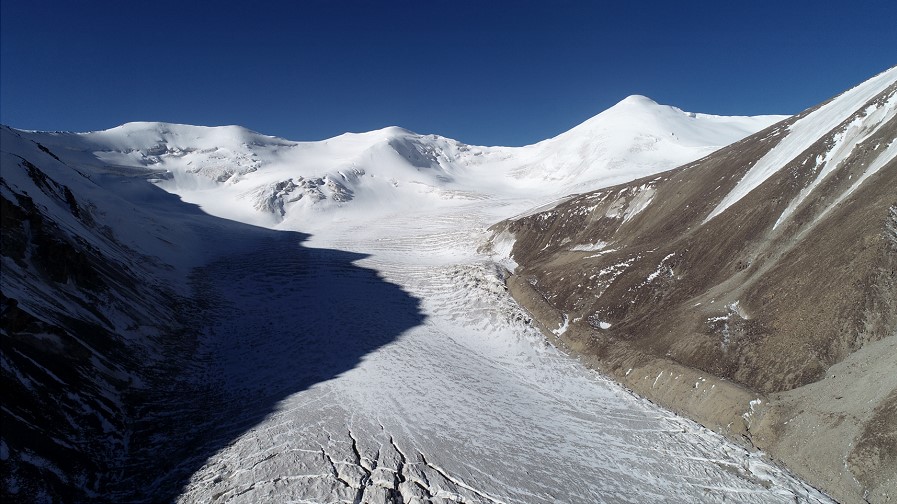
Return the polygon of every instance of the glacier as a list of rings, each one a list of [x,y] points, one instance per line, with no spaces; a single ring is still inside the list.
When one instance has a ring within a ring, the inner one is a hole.
[[[18,132],[21,138],[37,142],[65,164],[87,173],[96,186],[88,196],[110,216],[112,231],[124,242],[169,266],[159,270],[178,291],[196,298],[194,325],[197,345],[191,367],[177,371],[181,390],[197,391],[165,406],[175,412],[163,432],[148,434],[147,449],[138,460],[156,471],[129,480],[148,501],[167,497],[182,502],[684,502],[831,502],[828,498],[764,457],[627,391],[551,345],[509,295],[503,283],[513,259],[487,247],[489,224],[542,205],[552,205],[568,194],[627,181],[685,164],[778,121],[782,117],[729,118],[689,113],[639,97],[632,97],[561,136],[526,147],[479,147],[396,128],[342,136],[320,142],[292,142],[233,127],[208,128],[160,123],[133,123],[93,133]],[[12,161],[4,157],[4,180],[16,186]],[[127,202],[103,202],[105,190]],[[25,149],[5,137],[4,149]],[[114,210],[131,205],[137,216]],[[4,296],[13,291],[4,274]]]

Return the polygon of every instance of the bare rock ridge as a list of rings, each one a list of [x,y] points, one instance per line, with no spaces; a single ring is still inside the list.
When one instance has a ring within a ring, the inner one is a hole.
[[[547,336],[642,395],[764,449],[810,481],[844,502],[893,502],[897,494],[897,223],[897,68],[893,68],[824,103],[692,163],[664,173],[572,197],[551,208],[504,221],[493,227],[495,243],[514,237],[510,259],[519,264],[508,284],[517,300],[537,318]]]

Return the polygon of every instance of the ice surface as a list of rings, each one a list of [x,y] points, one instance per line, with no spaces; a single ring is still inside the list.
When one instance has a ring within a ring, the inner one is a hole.
[[[392,214],[375,226],[351,221],[315,230],[309,244],[314,247],[348,250],[369,256],[355,263],[373,269],[420,300],[425,322],[406,330],[396,341],[368,354],[355,369],[282,400],[278,410],[211,458],[186,488],[180,502],[206,502],[212,495],[237,502],[278,499],[385,502],[388,495],[401,495],[405,502],[450,500],[464,502],[645,502],[649,501],[760,502],[827,501],[824,497],[753,454],[696,425],[631,395],[545,343],[544,337],[525,322],[529,318],[510,298],[492,261],[474,249],[485,237],[483,226],[489,220],[488,203],[474,202],[455,209],[423,209],[414,215]],[[324,315],[318,324],[331,324]]]

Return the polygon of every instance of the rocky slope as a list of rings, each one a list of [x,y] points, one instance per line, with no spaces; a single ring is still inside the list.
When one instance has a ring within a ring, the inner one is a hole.
[[[518,265],[509,284],[516,298],[535,315],[548,335],[637,392],[759,446],[845,502],[889,502],[897,497],[897,366],[893,358],[897,332],[897,70],[893,68],[824,103],[686,166],[629,183],[575,196],[552,207],[505,221],[494,227],[493,247],[510,249],[510,262]]]
[[[5,499],[27,496],[36,500],[87,500],[112,493],[109,486],[131,453],[135,422],[128,405],[135,394],[142,394],[164,368],[166,353],[189,350],[174,336],[181,328],[177,315],[178,295],[164,280],[159,260],[136,252],[112,231],[118,218],[105,218],[106,212],[118,210],[113,206],[99,207],[85,196],[104,192],[87,174],[67,165],[42,144],[27,141],[8,128],[3,128],[2,227],[3,290],[2,295],[2,348],[3,412],[2,467]],[[134,225],[142,225],[146,215],[138,211],[132,215]],[[162,345],[161,338],[171,339],[168,345]]]

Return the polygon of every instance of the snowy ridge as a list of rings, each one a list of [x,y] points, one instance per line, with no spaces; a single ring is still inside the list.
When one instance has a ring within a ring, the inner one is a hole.
[[[713,218],[741,199],[792,161],[818,141],[822,132],[830,132],[855,114],[869,101],[885,91],[897,81],[897,67],[894,67],[843,93],[814,111],[796,121],[791,127],[786,137],[754,165],[735,187],[706,218],[705,222]],[[849,148],[862,140],[860,133],[867,133],[867,124],[881,124],[893,117],[895,106],[894,95],[895,91],[891,91],[891,97],[884,107],[870,107],[853,123],[846,125],[837,142],[832,147],[825,158],[817,160],[817,167],[826,163],[826,168],[820,174],[817,180],[822,180],[847,154],[837,152],[846,148],[849,154]],[[803,196],[816,187],[815,182]],[[803,198],[803,197],[794,203],[795,208]]]
[[[534,145],[516,148],[471,146],[436,135],[421,135],[395,126],[365,133],[348,133],[319,142],[294,142],[263,135],[236,126],[202,127],[162,123],[131,123],[103,131],[77,134],[22,132],[56,151],[69,151],[82,163],[100,171],[116,170],[151,177],[162,188],[217,215],[255,224],[288,228],[320,217],[319,212],[337,208],[347,213],[366,213],[436,204],[451,205],[484,198],[530,198],[532,203],[543,203],[574,191],[581,191],[627,181],[693,161],[775,122],[784,116],[726,117],[684,112],[674,107],[659,105],[646,97],[632,96],[567,132]]]
[[[624,99],[616,105],[555,138],[538,143],[522,156],[522,165],[512,171],[516,177],[560,183],[566,191],[574,190],[581,191],[627,181],[628,172],[635,166],[652,166],[654,172],[675,167],[700,158],[781,120],[783,116],[729,117],[687,112],[672,106],[660,105],[645,96],[634,95]],[[643,170],[641,176],[652,172]]]

